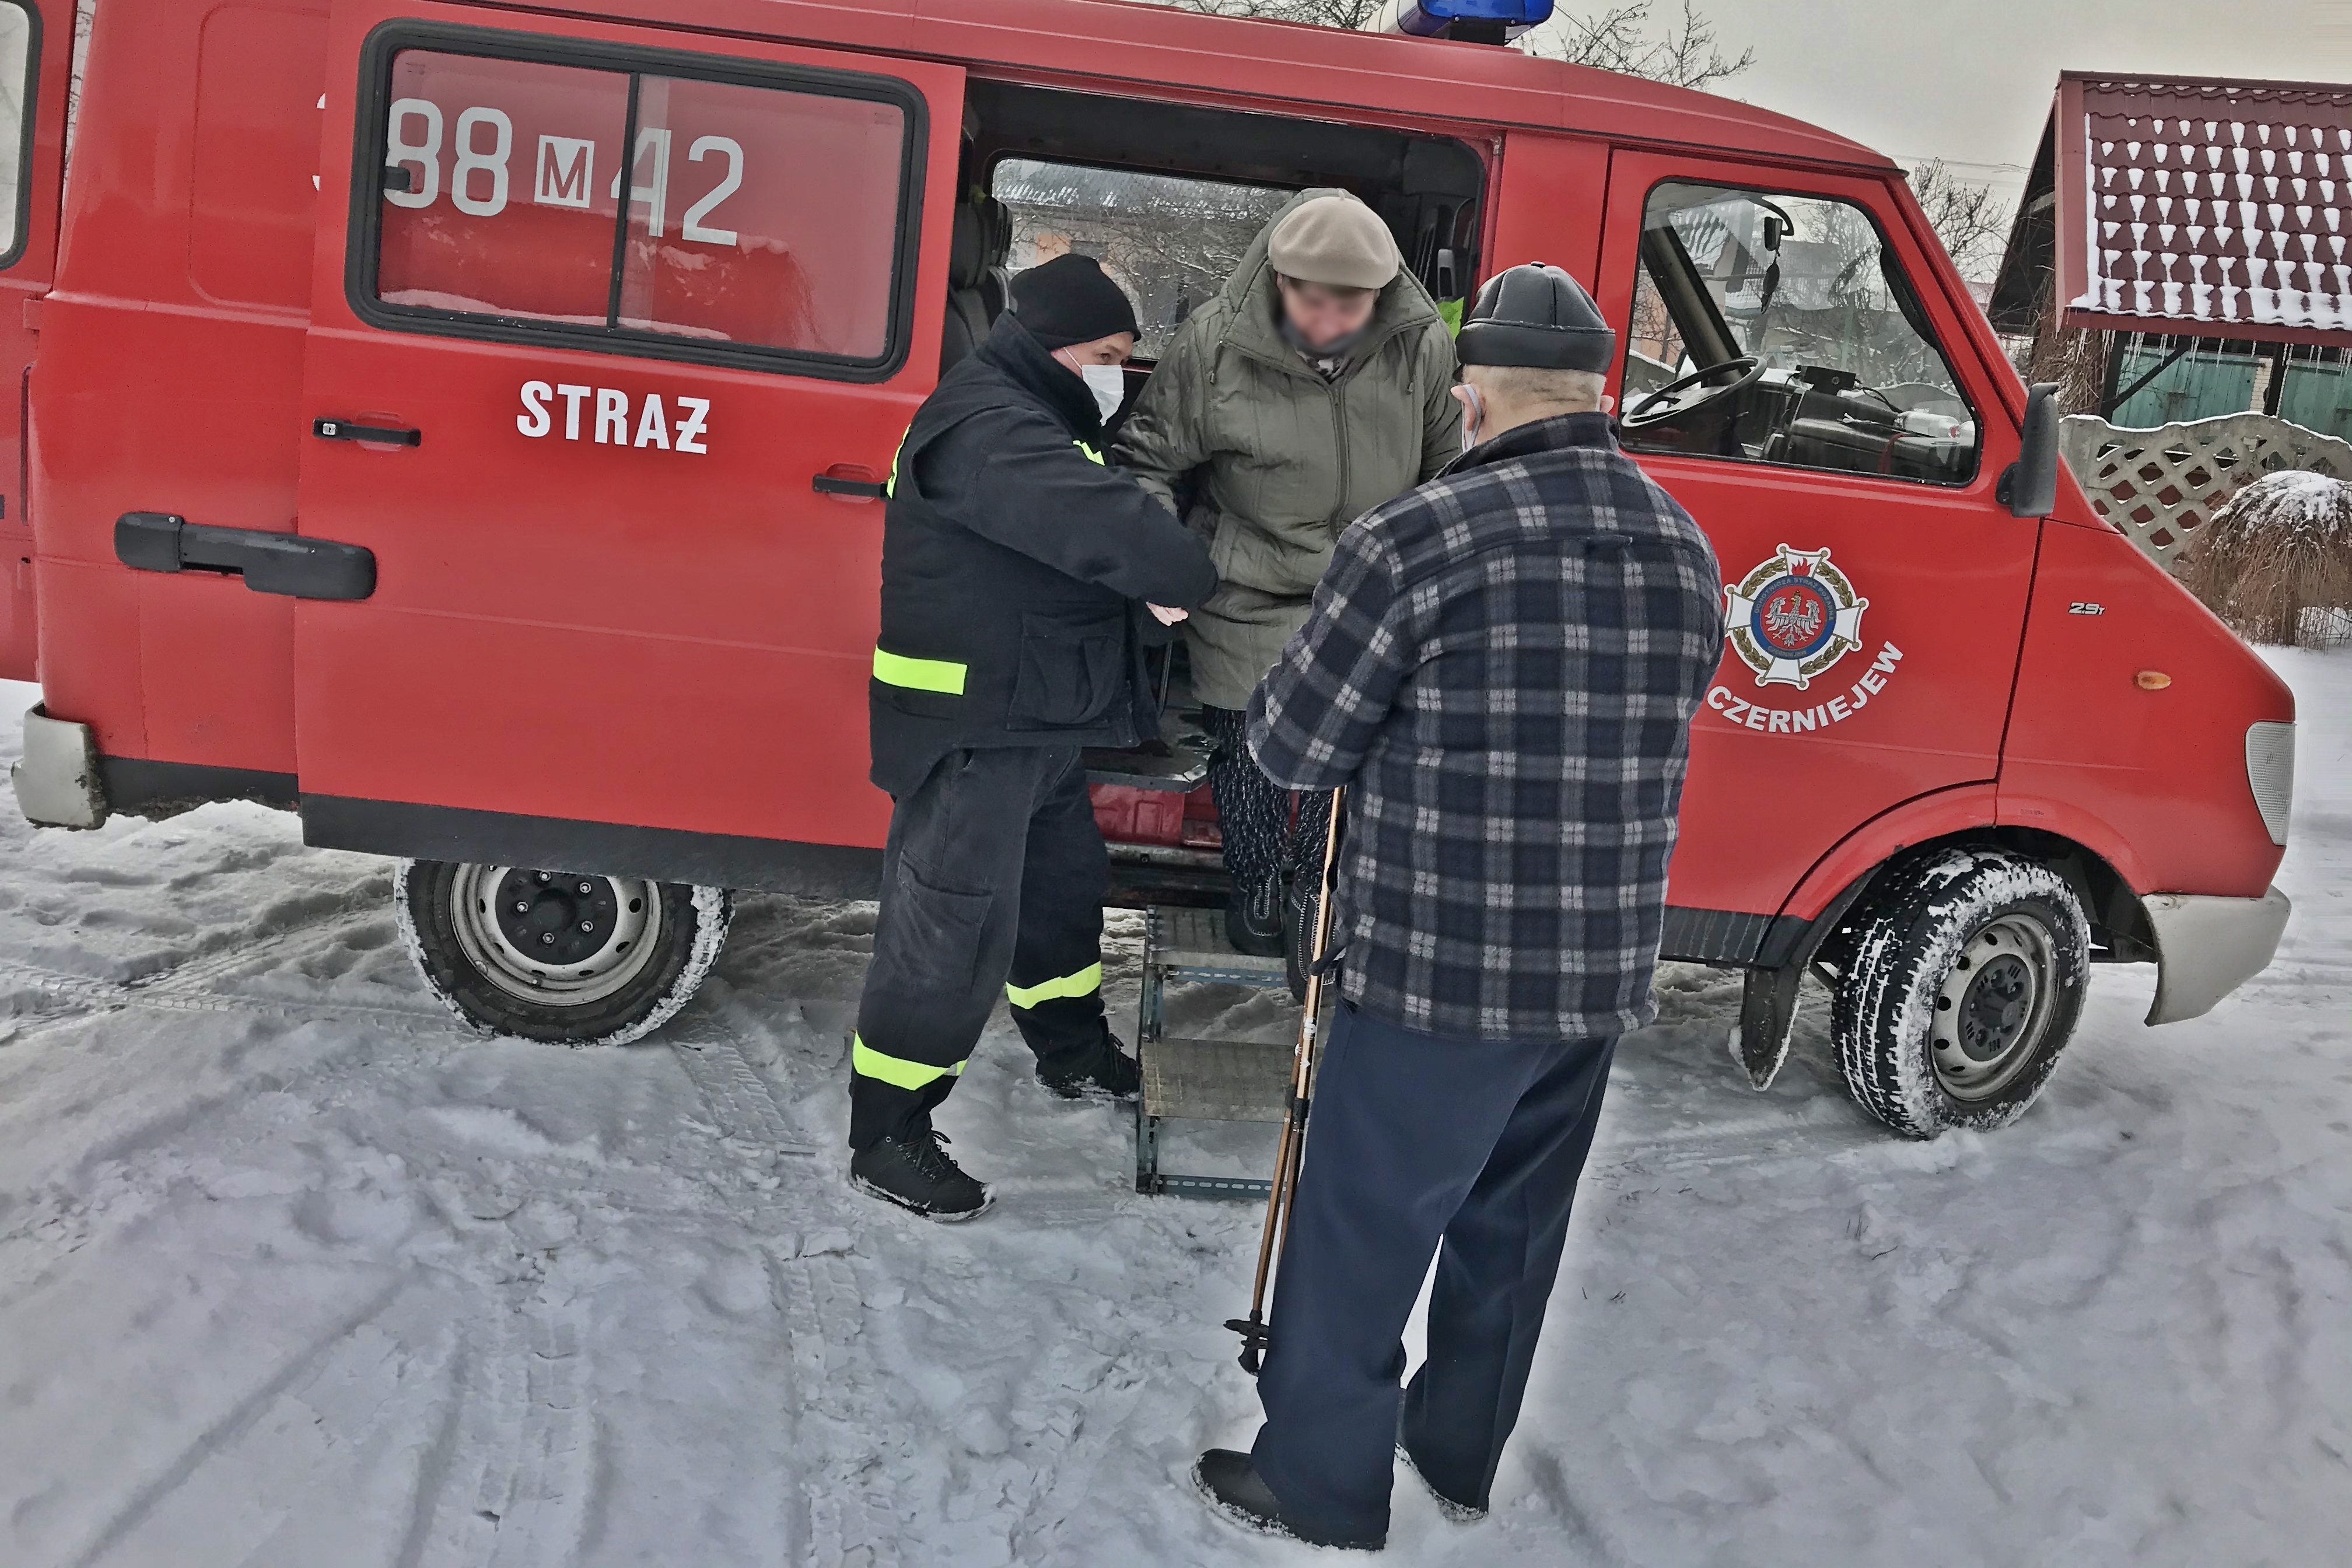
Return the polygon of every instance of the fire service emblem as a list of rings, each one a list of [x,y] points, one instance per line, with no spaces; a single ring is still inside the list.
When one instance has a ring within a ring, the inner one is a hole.
[[[1739,583],[1725,587],[1727,636],[1734,650],[1754,672],[1758,687],[1786,683],[1801,690],[1860,645],[1861,619],[1869,601],[1857,595],[1851,582],[1832,562],[1830,550],[1799,551],[1782,543],[1775,555],[1756,565]]]

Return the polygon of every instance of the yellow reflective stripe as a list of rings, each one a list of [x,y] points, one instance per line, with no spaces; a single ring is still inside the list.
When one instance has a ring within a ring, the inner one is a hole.
[[[853,1070],[856,1074],[886,1082],[904,1089],[919,1089],[945,1076],[961,1076],[966,1064],[961,1061],[949,1068],[940,1068],[888,1056],[865,1045],[861,1037],[853,1035]]]
[[[1102,453],[1081,439],[1074,442],[1077,447],[1089,460],[1097,465],[1106,465],[1106,459]]]
[[[1045,981],[1036,985],[1024,988],[1007,984],[1006,994],[1012,1005],[1025,1009],[1034,1008],[1045,1001],[1083,996],[1099,991],[1102,976],[1102,966],[1098,961],[1072,974]]]
[[[911,658],[889,652],[877,646],[872,669],[876,679],[898,687],[959,696],[964,693],[968,666],[957,662]]]
[[[907,431],[902,433],[902,437],[894,452],[888,474],[884,486],[885,497],[894,497],[900,459],[907,437],[911,431],[911,424]]]

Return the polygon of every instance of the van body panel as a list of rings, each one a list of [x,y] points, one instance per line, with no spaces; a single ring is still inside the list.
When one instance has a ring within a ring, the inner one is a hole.
[[[2267,665],[2126,536],[2103,523],[2092,528],[2054,521],[2047,525],[2000,785],[2000,821],[2082,837],[2098,826],[2137,871],[2117,865],[2137,892],[2193,892],[2247,899],[2262,897],[2284,856],[2261,819],[2246,773],[2245,731],[2250,723],[2294,720],[2293,693]],[[2141,687],[2142,673],[2168,681],[2155,690]]]
[[[16,219],[23,226],[17,243],[0,246],[0,255],[13,249],[16,258],[0,269],[0,679],[27,680],[36,673],[37,640],[36,549],[31,517],[27,432],[30,404],[30,371],[38,345],[37,310],[54,279],[58,237],[66,119],[76,12],[71,3],[16,0],[31,23],[27,102],[22,126],[0,126],[0,135],[24,135]]]
[[[1504,138],[1504,153],[1492,202],[1494,218],[1487,275],[1527,262],[1560,266],[1582,280],[1594,279],[1601,250],[1611,151],[1606,142],[1515,131]]]

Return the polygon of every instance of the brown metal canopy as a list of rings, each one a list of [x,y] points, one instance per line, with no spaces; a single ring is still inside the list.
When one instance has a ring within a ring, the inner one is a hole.
[[[2210,79],[2138,79],[2063,72],[1989,310],[2003,331],[2032,332],[2045,301],[2053,298],[2064,326],[2352,348],[2352,86]]]

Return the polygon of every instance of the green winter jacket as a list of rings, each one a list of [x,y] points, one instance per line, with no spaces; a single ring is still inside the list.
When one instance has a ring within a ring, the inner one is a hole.
[[[1366,341],[1338,381],[1327,384],[1279,334],[1277,287],[1266,254],[1276,216],[1260,234],[1221,293],[1189,317],[1141,392],[1117,443],[1129,474],[1173,505],[1181,489],[1192,496],[1189,522],[1208,533],[1221,587],[1186,623],[1197,699],[1214,706],[1240,710],[1301,623],[1341,531],[1357,517],[1431,477],[1462,452],[1460,412],[1450,395],[1456,364],[1452,339],[1424,288],[1403,270],[1381,295]],[[1329,191],[1309,189],[1292,200],[1290,207]]]

